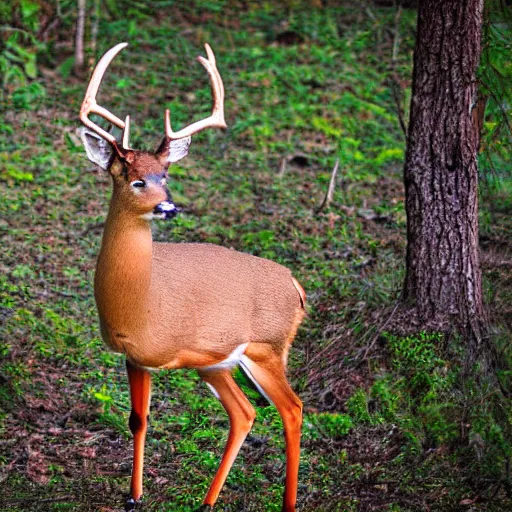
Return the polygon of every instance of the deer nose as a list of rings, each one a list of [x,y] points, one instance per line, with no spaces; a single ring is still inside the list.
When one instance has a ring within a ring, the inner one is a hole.
[[[153,214],[162,216],[163,219],[171,219],[177,216],[180,210],[173,202],[169,201],[163,201],[156,206],[153,211]]]

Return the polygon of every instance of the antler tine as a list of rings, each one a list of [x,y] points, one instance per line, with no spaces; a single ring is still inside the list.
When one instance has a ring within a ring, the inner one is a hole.
[[[128,114],[125,118],[125,126],[123,131],[122,144],[123,149],[130,149],[129,144],[130,121],[130,117]]]
[[[103,107],[99,106],[96,102],[96,96],[103,77],[106,70],[113,59],[118,53],[128,45],[128,43],[120,43],[106,52],[97,64],[90,80],[80,111],[80,119],[83,124],[111,143],[116,144],[115,137],[90,120],[88,116],[92,113],[100,116],[123,130],[123,148],[124,146],[124,139],[128,140],[129,125],[127,126],[125,122]]]
[[[213,51],[209,45],[205,43],[205,48],[208,56],[208,60],[212,65],[216,72],[214,75],[218,83],[219,91],[220,91],[219,100],[223,110],[224,100],[224,88],[222,80],[219,72],[216,67],[216,60]],[[198,60],[203,63],[204,66],[207,61],[203,57],[199,56]]]
[[[165,112],[165,129],[167,138],[171,140],[175,140],[190,136],[206,128],[211,127],[228,128],[224,118],[224,89],[222,79],[216,66],[216,62],[214,54],[210,46],[205,44],[206,53],[208,58],[200,56],[196,59],[204,66],[210,78],[213,100],[212,115],[205,119],[196,122],[188,126],[177,132],[173,132],[171,127],[170,112],[168,108]]]

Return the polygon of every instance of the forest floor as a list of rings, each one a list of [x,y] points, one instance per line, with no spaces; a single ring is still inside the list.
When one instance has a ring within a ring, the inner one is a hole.
[[[487,397],[476,393],[469,404],[453,397],[448,388],[456,371],[445,356],[446,339],[423,333],[416,339],[396,339],[385,331],[399,295],[404,271],[405,233],[402,174],[405,142],[397,111],[407,118],[415,24],[415,11],[355,9],[282,9],[264,5],[241,13],[211,2],[198,7],[170,8],[156,21],[148,11],[123,19],[121,13],[100,25],[100,53],[124,39],[131,44],[113,61],[99,95],[100,102],[119,116],[132,114],[132,147],[156,146],[163,135],[163,109],[170,108],[175,126],[203,116],[210,108],[210,89],[204,70],[194,61],[206,41],[213,47],[225,85],[228,131],[209,131],[195,137],[188,157],[170,169],[170,190],[185,212],[172,222],[155,222],[154,238],[163,241],[211,242],[278,261],[291,269],[308,293],[308,315],[290,353],[289,376],[305,405],[298,501],[300,511],[388,511],[512,510],[511,451],[503,428],[487,419]],[[3,248],[0,266],[0,509],[11,511],[120,511],[129,486],[132,449],[128,427],[129,399],[123,358],[106,350],[101,342],[91,284],[110,193],[110,179],[88,162],[78,135],[78,114],[86,83],[70,74],[71,40],[59,42],[58,51],[39,69],[41,78],[9,95],[0,126],[0,230]],[[146,458],[144,511],[192,511],[200,504],[218,464],[227,435],[228,421],[223,409],[193,371],[155,372]],[[258,417],[221,493],[218,511],[279,511],[283,489],[284,461],[282,426],[275,409],[266,406],[237,372],[236,379],[258,407]],[[486,304],[495,341],[502,352],[510,351],[512,283],[510,182],[486,188],[481,197],[481,245]],[[340,160],[339,181],[330,205],[319,211],[336,159]]]

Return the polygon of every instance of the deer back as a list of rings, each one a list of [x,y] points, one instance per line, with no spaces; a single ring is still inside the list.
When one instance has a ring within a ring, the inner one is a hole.
[[[155,243],[151,283],[152,313],[159,321],[154,323],[151,338],[147,340],[147,353],[158,359],[170,361],[181,351],[208,351],[215,360],[230,354],[237,346],[248,343],[266,343],[275,347],[277,353],[281,353],[298,318],[302,319],[303,313],[300,296],[288,269],[274,262],[210,244],[165,244]]]

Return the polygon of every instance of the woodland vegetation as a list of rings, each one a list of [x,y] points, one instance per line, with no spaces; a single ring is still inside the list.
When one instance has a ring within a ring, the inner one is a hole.
[[[155,1],[150,4],[131,0],[20,0],[0,4],[0,238],[0,473],[1,509],[11,511],[120,511],[129,486],[131,462],[130,405],[123,358],[106,350],[100,338],[92,282],[110,191],[109,177],[88,162],[79,135],[78,113],[90,71],[103,52],[123,40],[130,43],[113,64],[100,91],[101,100],[121,115],[132,115],[132,146],[147,149],[162,140],[164,108],[171,108],[177,128],[205,115],[210,107],[210,89],[202,68],[195,61],[206,41],[213,47],[226,90],[227,132],[209,130],[194,138],[188,157],[170,168],[170,190],[185,212],[171,222],[154,222],[154,238],[167,241],[211,242],[278,261],[291,269],[308,293],[308,314],[290,353],[289,377],[305,406],[298,503],[300,511],[500,511],[512,509],[512,301],[511,28],[507,2],[492,0],[484,3],[480,59],[474,89],[475,156],[471,162],[478,208],[477,254],[483,307],[478,312],[479,344],[469,345],[468,331],[432,323],[410,322],[399,306],[410,291],[406,283],[407,225],[404,176],[418,10],[437,2],[347,2]],[[144,511],[197,510],[215,471],[227,436],[228,420],[221,406],[191,370],[155,373],[147,444]],[[260,399],[238,371],[234,376],[257,407],[258,417],[222,491],[217,510],[280,511],[284,471],[282,424],[276,411]],[[432,120],[447,127],[454,118],[447,103]],[[484,360],[467,351],[484,345],[492,356]],[[423,18],[435,41],[436,20]],[[456,3],[473,13],[477,0]]]

